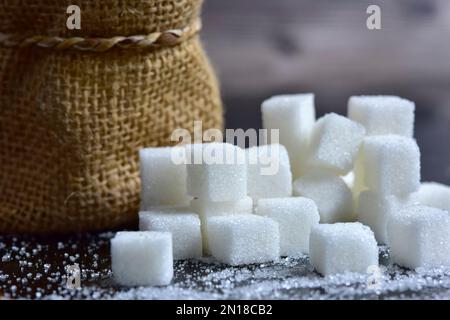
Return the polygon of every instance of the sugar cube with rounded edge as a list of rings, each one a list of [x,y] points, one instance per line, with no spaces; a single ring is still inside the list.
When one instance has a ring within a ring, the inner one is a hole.
[[[161,148],[149,148],[141,149],[139,153],[140,157],[141,194],[141,210],[146,210],[156,206],[170,206],[174,205],[187,206],[191,198],[187,196],[186,179],[186,166],[182,163],[175,163],[172,158],[175,153],[184,151],[182,147],[163,147]]]
[[[111,240],[111,264],[114,280],[117,284],[125,286],[162,286],[170,284],[173,274],[172,235],[167,232],[119,232]]]
[[[312,228],[310,240],[310,262],[315,269],[324,276],[349,272],[361,273],[365,273],[372,267],[378,267],[378,247],[373,232],[368,227],[356,222],[354,223],[320,224]]]
[[[308,167],[330,172],[339,175],[346,175],[352,170],[361,144],[365,135],[365,128],[360,124],[334,113],[331,113],[324,116],[317,121],[312,132],[311,142],[309,148]]]
[[[401,196],[417,191],[420,186],[420,172],[421,168],[420,161],[420,150],[415,140],[397,135],[389,135],[385,136],[372,136],[365,138],[361,149],[363,158],[364,182],[369,190],[382,194],[389,194]]]
[[[348,114],[349,118],[362,124],[367,129],[367,135],[389,135],[389,134],[406,136],[411,138],[413,136],[414,122],[415,103],[406,99],[395,96],[353,96],[349,98],[348,107]]]
[[[280,236],[278,223],[269,218],[253,215],[235,215],[231,216],[218,216],[208,218],[206,227],[208,240],[208,245],[212,255],[220,262],[231,265],[238,265],[258,263],[263,263],[278,260],[280,253]]]
[[[387,226],[388,240],[390,248],[390,256],[393,262],[401,266],[413,269],[421,267],[431,268],[444,266],[450,268],[450,214],[446,211],[440,209],[419,205],[414,205],[403,208],[398,214],[390,216]]]
[[[311,132],[315,122],[316,116],[313,94],[302,94],[280,95],[274,96],[264,101],[261,108],[263,124],[264,129],[268,129],[268,138],[266,143],[279,143],[285,146],[289,154],[292,172],[294,178],[298,177],[305,172],[307,151],[310,139]],[[279,141],[274,141],[274,138],[270,136],[271,129],[279,129]]]

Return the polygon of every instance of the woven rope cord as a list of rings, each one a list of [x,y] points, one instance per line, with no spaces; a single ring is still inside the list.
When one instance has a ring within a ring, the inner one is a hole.
[[[0,45],[5,47],[14,48],[22,48],[35,46],[42,48],[58,50],[68,50],[70,49],[82,51],[99,52],[104,52],[116,47],[124,49],[149,49],[163,47],[173,46],[197,34],[201,29],[202,26],[200,18],[192,24],[186,27],[179,29],[175,29],[158,32],[154,32],[147,35],[119,36],[108,38],[96,38],[74,37],[65,38],[59,37],[52,37],[39,35],[26,38],[16,35],[0,33]]]

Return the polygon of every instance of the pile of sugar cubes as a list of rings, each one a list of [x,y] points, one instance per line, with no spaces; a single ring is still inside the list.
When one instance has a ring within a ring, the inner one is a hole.
[[[230,144],[217,142],[140,150],[140,161],[142,188],[142,206],[139,214],[140,232],[119,232],[111,241],[112,269],[116,283],[129,286],[156,286],[169,284],[173,276],[173,260],[199,258],[210,255],[221,263],[234,266],[275,261],[282,256],[298,256],[307,254],[313,267],[323,276],[347,272],[366,273],[369,267],[378,266],[378,244],[388,244],[393,262],[407,268],[450,266],[450,188],[437,183],[420,183],[420,152],[413,135],[415,104],[408,100],[392,96],[355,96],[350,98],[348,105],[348,118],[332,113],[316,120],[313,94],[273,96],[262,104],[263,125],[265,129],[280,129],[277,136],[268,135],[264,145],[245,149]]]

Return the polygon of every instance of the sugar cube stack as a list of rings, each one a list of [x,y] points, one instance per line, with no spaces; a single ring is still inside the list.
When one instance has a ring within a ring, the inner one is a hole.
[[[352,96],[348,102],[348,118],[332,113],[316,119],[313,93],[275,96],[263,102],[261,109],[264,128],[269,130],[265,144],[244,150],[231,144],[217,142],[165,148],[148,148],[140,151],[142,187],[142,210],[139,214],[141,232],[119,232],[111,241],[112,268],[116,282],[125,286],[146,285],[168,285],[173,277],[173,260],[198,258],[206,254],[225,264],[238,265],[276,261],[281,256],[309,255],[311,265],[324,276],[348,272],[367,273],[370,267],[378,266],[378,243],[389,245],[392,262],[408,268],[450,266],[450,187],[435,183],[420,183],[420,150],[413,136],[415,104],[403,98],[391,96]],[[277,132],[270,129],[279,129],[279,142]]]
[[[433,267],[450,266],[450,214],[444,210],[420,205],[406,206],[397,215],[392,215],[388,221],[387,228],[391,257],[392,261],[402,266],[414,269],[421,267]]]
[[[173,274],[172,238],[170,233],[166,232],[118,232],[111,241],[111,248],[112,270],[115,282],[120,285],[125,286],[161,286],[170,284]]]
[[[187,196],[186,179],[186,165],[172,160],[183,152],[183,147],[177,147],[174,148],[166,147],[161,148],[146,148],[140,150],[141,197],[141,210],[147,210],[153,207],[158,206],[176,205],[187,206],[191,198]]]
[[[366,128],[368,136],[377,135],[399,135],[409,137],[413,137],[415,104],[409,100],[394,96],[353,96],[349,98],[348,107],[348,116],[349,118],[362,124]]]
[[[389,242],[389,238],[386,227],[390,217],[396,214],[404,207],[410,204],[412,193],[418,190],[420,183],[420,151],[415,140],[404,136],[396,135],[379,135],[366,137],[360,151],[360,159],[356,162],[361,164],[357,171],[363,178],[357,183],[363,184],[367,191],[360,193],[357,204],[358,208],[358,220],[366,224],[372,228],[375,233],[377,241],[385,244]]]
[[[254,215],[236,215],[232,216],[219,216],[208,218],[206,227],[208,242],[208,246],[211,253],[218,261],[231,265],[237,265],[259,263],[274,261],[278,259],[280,255],[280,236],[278,223],[271,219]]]
[[[291,95],[281,95],[275,96],[263,102],[261,109],[262,113],[263,127],[268,130],[269,136],[267,140],[267,144],[279,143],[285,146],[289,154],[293,176],[296,178],[303,174],[306,169],[306,158],[311,134],[316,118],[314,99],[314,94],[293,94]],[[275,141],[270,135],[271,129],[279,129],[279,141]]]
[[[247,168],[244,150],[236,146],[226,143],[209,143],[205,144],[194,144],[187,147],[187,152],[188,162],[186,166],[187,170],[187,178],[188,194],[193,197],[214,202],[235,201],[239,200],[247,196]]]
[[[337,114],[332,113],[326,115],[318,120],[313,129],[309,152],[308,166],[312,168],[316,168],[340,175],[346,175],[353,169],[354,163],[359,150],[360,145],[365,135],[365,130],[362,125]]]
[[[316,204],[319,210],[320,218],[321,223],[325,223],[346,222],[354,220],[353,209],[353,200],[351,191],[341,177],[328,172],[314,171],[306,174],[294,182],[294,195],[312,199]]]
[[[374,233],[378,243],[384,244],[388,244],[387,227],[387,222],[391,216],[395,215],[406,206],[411,204],[411,200],[409,196],[399,197],[392,195],[385,195],[370,191],[366,191],[360,194],[358,210],[359,214],[358,220],[362,223],[370,227]]]
[[[445,210],[450,213],[450,187],[439,183],[431,182],[425,182],[420,185],[419,191],[418,191],[412,195],[412,201],[420,204]]]
[[[293,197],[289,198],[284,198],[260,199],[257,204],[256,210],[256,214],[270,218],[278,222],[280,234],[280,254],[283,256],[297,256],[309,253],[309,238],[312,227],[319,224],[320,218],[316,204],[310,199],[299,197]]]
[[[142,231],[150,231],[169,232],[172,234],[173,256],[175,260],[184,259],[198,258],[202,257],[202,239],[200,226],[201,224],[198,215],[187,212],[182,213],[176,212],[163,212],[152,211],[148,212],[139,212],[139,229]]]
[[[413,136],[415,104],[409,100],[394,96],[383,96],[351,96],[348,102],[348,117],[353,120],[362,124],[365,127],[367,136],[386,135],[398,135],[411,138]],[[364,180],[364,175],[363,154],[360,152],[358,159],[355,164],[355,181],[352,190],[354,195],[355,207],[358,207],[359,196],[361,192],[367,190]]]
[[[277,144],[270,144],[257,147],[253,147],[246,150],[248,169],[247,179],[248,195],[254,199],[264,198],[287,197],[292,196],[292,176],[288,153],[284,146]]]
[[[369,267],[378,266],[378,247],[373,232],[368,227],[356,222],[356,223],[321,224],[312,228],[310,240],[310,261],[316,270],[323,275],[330,275],[347,272],[366,273]]]
[[[253,202],[252,198],[247,196],[248,192],[247,184],[248,180],[248,165],[245,151],[238,147],[227,143],[210,143],[206,144],[195,144],[187,147],[187,156],[188,160],[187,167],[187,178],[188,194],[196,198],[191,201],[191,210],[199,214],[201,221],[201,227],[203,242],[203,252],[208,255],[210,254],[208,238],[208,234],[206,228],[209,218],[215,216],[227,216],[237,214],[244,214],[251,213],[253,209]]]

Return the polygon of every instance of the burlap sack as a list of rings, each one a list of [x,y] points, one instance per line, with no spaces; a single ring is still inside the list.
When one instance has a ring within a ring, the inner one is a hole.
[[[217,83],[199,41],[196,22],[199,17],[201,0],[0,0],[0,141],[0,232],[64,232],[113,228],[134,221],[138,212],[140,187],[138,161],[138,151],[141,147],[168,145],[171,132],[178,127],[193,129],[193,120],[202,120],[204,128],[222,128],[222,110]],[[81,7],[82,29],[70,31],[66,28],[67,8],[71,3]]]

